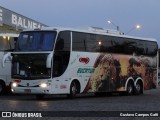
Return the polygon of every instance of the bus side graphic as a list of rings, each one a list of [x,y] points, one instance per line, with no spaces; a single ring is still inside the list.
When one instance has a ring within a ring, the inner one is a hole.
[[[156,57],[152,58],[151,57],[137,56],[120,55],[104,54],[100,54],[95,62],[94,68],[95,68],[93,73],[89,79],[88,92],[100,92],[119,91],[125,91],[125,85],[127,80],[131,75],[135,81],[138,77],[142,78],[144,87],[145,90],[149,89],[156,88],[157,83],[156,82],[156,75],[157,71],[156,66]]]

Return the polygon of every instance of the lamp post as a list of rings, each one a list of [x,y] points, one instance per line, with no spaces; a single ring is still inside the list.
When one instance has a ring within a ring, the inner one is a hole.
[[[135,29],[140,29],[141,27],[141,26],[137,24],[137,25],[132,28],[127,32],[126,31],[126,35]]]
[[[116,30],[119,31],[119,26],[118,26],[114,23],[112,21],[108,20],[107,22],[110,24],[111,24],[116,27]]]

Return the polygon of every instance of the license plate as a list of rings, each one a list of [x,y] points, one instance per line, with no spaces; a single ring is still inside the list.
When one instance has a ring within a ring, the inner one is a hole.
[[[31,89],[24,89],[24,92],[27,93],[31,93]]]

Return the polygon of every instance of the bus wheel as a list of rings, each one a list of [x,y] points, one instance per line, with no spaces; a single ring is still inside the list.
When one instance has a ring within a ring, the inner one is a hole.
[[[138,81],[136,84],[135,89],[135,94],[138,95],[142,93],[143,93],[142,82]]]
[[[0,82],[0,93],[1,95],[4,91],[5,85],[3,82]]]
[[[134,91],[134,86],[133,82],[129,81],[127,85],[127,92],[126,90],[127,94],[128,95],[133,95]]]
[[[37,94],[36,97],[36,99],[42,100],[42,98],[43,100],[45,95],[41,94]]]
[[[71,84],[70,89],[70,95],[69,93],[68,98],[75,98],[76,95],[78,90],[77,91],[78,87],[78,86],[74,80]]]

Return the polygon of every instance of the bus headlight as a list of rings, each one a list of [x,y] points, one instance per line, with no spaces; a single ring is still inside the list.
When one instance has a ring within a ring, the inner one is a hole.
[[[15,80],[13,80],[12,83],[12,87],[17,87],[18,85],[21,81],[22,80],[17,79]]]
[[[47,87],[47,83],[44,83],[40,84],[40,87],[45,88]]]
[[[17,83],[13,82],[15,83],[12,83],[12,87],[17,87]]]

